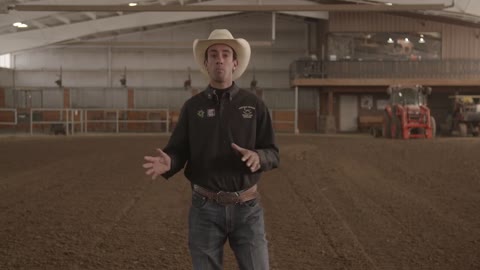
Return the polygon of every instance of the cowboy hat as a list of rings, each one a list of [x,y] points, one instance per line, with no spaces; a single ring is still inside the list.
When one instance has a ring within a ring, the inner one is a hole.
[[[247,67],[250,59],[251,51],[249,43],[244,39],[240,38],[234,39],[231,33],[226,29],[217,29],[212,31],[208,39],[196,39],[193,44],[193,51],[195,60],[199,66],[202,73],[208,77],[208,73],[204,63],[206,50],[211,46],[215,44],[224,44],[232,48],[235,52],[237,56],[238,65],[233,73],[233,80],[237,79],[243,74]]]

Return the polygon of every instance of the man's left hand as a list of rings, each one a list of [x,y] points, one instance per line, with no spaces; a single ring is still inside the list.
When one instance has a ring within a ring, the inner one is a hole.
[[[246,162],[246,166],[250,168],[251,172],[255,172],[260,169],[261,165],[260,164],[260,159],[258,153],[254,151],[247,149],[241,147],[234,143],[231,144],[231,145],[233,149],[234,149],[239,152],[242,156],[242,161]]]

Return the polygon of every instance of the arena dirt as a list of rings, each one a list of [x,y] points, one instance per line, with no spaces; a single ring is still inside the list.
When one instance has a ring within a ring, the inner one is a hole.
[[[396,141],[359,135],[337,136],[277,136],[281,154],[281,168],[265,174],[260,183],[260,190],[265,211],[271,269],[480,269],[480,138],[441,138],[433,140]],[[187,217],[190,200],[190,186],[181,173],[168,181],[162,179],[154,181],[145,176],[142,166],[144,154],[155,154],[154,148],[165,146],[168,136],[99,136],[24,138],[0,137],[0,269],[191,269],[187,245]],[[227,248],[224,269],[237,269],[231,251]]]

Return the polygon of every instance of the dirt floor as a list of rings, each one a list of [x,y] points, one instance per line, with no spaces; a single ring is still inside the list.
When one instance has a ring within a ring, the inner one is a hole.
[[[398,141],[359,136],[277,136],[281,152],[281,168],[265,174],[259,185],[265,211],[272,269],[480,269],[480,138],[441,138],[433,140]],[[38,138],[0,137],[0,269],[191,269],[187,245],[187,213],[190,201],[189,184],[180,173],[170,181],[148,179],[141,166],[144,154],[155,154],[154,148],[164,146],[168,137],[160,136],[90,136],[74,137],[54,136]],[[226,252],[225,269],[237,269],[231,252]]]

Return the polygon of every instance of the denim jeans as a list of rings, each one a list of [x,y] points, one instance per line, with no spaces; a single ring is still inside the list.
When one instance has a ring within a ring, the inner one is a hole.
[[[239,266],[240,270],[269,270],[269,265],[267,241],[265,235],[263,209],[258,198],[241,204],[230,205],[224,206],[210,200],[195,192],[192,193],[192,203],[189,214],[189,246],[194,270],[221,270],[223,266],[223,249],[227,239],[234,253]]]

